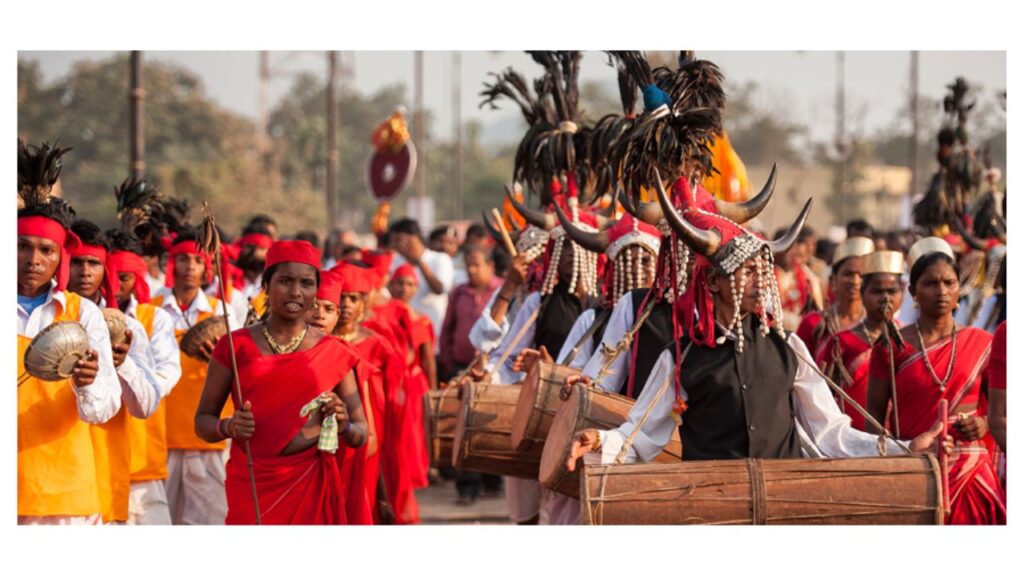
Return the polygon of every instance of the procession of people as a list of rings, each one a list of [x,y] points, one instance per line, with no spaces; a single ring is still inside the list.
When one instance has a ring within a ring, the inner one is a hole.
[[[416,492],[444,478],[454,479],[453,507],[503,490],[511,522],[524,525],[597,523],[616,501],[606,491],[612,469],[641,490],[628,470],[676,470],[660,479],[664,491],[700,483],[695,463],[747,462],[750,524],[775,522],[766,468],[782,461],[838,466],[912,459],[934,473],[929,490],[907,479],[900,496],[928,503],[934,524],[1006,524],[1006,209],[1000,174],[980,162],[964,131],[968,106],[961,91],[953,91],[938,141],[938,165],[927,192],[914,209],[914,229],[885,233],[851,220],[846,236],[823,261],[806,218],[821,207],[808,198],[783,213],[788,224],[769,237],[759,216],[774,200],[778,164],[762,187],[737,201],[727,193],[742,170],[723,125],[727,101],[722,70],[690,51],[680,51],[673,66],[656,66],[640,51],[607,51],[609,77],[616,77],[622,110],[591,123],[579,108],[581,51],[534,51],[535,75],[502,69],[483,85],[482,105],[518,107],[527,123],[506,188],[494,191],[494,210],[466,229],[443,225],[426,233],[417,220],[377,214],[369,237],[334,229],[320,248],[316,235],[280,230],[272,217],[254,213],[236,237],[216,224],[209,206],[191,210],[144,179],[112,179],[119,225],[108,230],[80,217],[54,190],[63,170],[75,170],[74,151],[46,143],[18,143],[18,524],[416,524],[422,521]],[[375,154],[394,164],[410,153],[403,115],[398,111],[374,132]],[[865,474],[859,504],[885,508],[892,494]],[[786,517],[792,522],[870,523],[872,517],[850,513],[830,518]],[[615,517],[636,525],[655,521],[640,504]],[[618,407],[601,418],[582,412],[586,404]],[[555,429],[564,420],[570,427],[563,446],[555,448]],[[829,483],[828,476],[804,472],[810,482]],[[369,166],[370,186],[387,180]],[[555,465],[557,482],[541,473]]]

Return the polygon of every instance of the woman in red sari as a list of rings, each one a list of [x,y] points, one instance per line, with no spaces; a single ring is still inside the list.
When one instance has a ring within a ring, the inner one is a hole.
[[[885,310],[899,310],[902,302],[904,285],[901,277],[904,267],[903,253],[891,251],[879,251],[864,256],[862,264],[863,281],[859,282],[863,305],[866,314],[863,321],[830,337],[821,347],[816,359],[823,372],[843,387],[844,391],[862,408],[866,407],[871,350],[881,335],[886,317]],[[837,397],[840,409],[851,418],[851,425],[859,430],[876,433],[881,431],[865,429],[865,416],[841,397]]]
[[[370,435],[366,444],[359,448],[344,448],[338,452],[339,464],[343,481],[347,486],[347,509],[350,524],[394,523],[393,504],[387,498],[390,494],[382,480],[381,455],[387,445],[395,440],[386,434],[390,414],[387,409],[388,399],[394,397],[402,385],[404,368],[400,357],[386,338],[362,325],[366,296],[373,288],[370,270],[351,263],[344,263],[323,274],[317,296],[317,307],[307,315],[307,322],[327,333],[349,342],[359,353],[364,361],[357,369],[360,395],[370,428]]]
[[[981,329],[957,326],[953,316],[959,293],[959,275],[950,246],[939,238],[924,238],[911,248],[909,258],[911,263],[910,292],[920,310],[919,320],[901,331],[905,344],[893,352],[895,383],[890,380],[890,354],[884,343],[877,344],[872,352],[868,397],[868,411],[879,421],[883,421],[892,403],[891,430],[901,439],[911,438],[932,427],[938,415],[938,406],[941,399],[948,400],[951,433],[956,441],[949,468],[950,512],[945,521],[949,524],[1006,524],[1005,495],[996,476],[991,454],[992,438],[988,431],[984,367],[988,359],[992,336]]]
[[[804,316],[797,330],[797,335],[803,340],[811,354],[816,356],[822,352],[822,348],[829,338],[842,331],[851,329],[864,319],[865,311],[861,294],[863,261],[865,256],[875,251],[872,239],[861,237],[853,237],[847,239],[836,248],[829,282],[830,302],[823,311],[815,311]]]
[[[226,524],[254,524],[257,520],[245,450],[247,444],[252,458],[261,523],[268,524],[346,524],[345,500],[335,454],[340,438],[348,445],[358,447],[365,442],[367,431],[353,370],[360,358],[350,345],[306,325],[305,314],[313,304],[319,280],[320,251],[305,241],[283,241],[275,243],[267,253],[263,284],[268,297],[268,316],[256,325],[231,332],[243,403],[233,396],[234,404],[244,406],[229,419],[218,419],[229,394],[235,394],[232,353],[228,338],[222,338],[215,349],[195,419],[196,434],[210,443],[232,438],[231,448],[225,485],[228,507]],[[334,432],[328,417],[333,415],[338,426]]]

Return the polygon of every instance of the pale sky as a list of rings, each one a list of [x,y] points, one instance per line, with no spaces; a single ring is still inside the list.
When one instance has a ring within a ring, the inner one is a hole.
[[[762,104],[774,110],[786,110],[792,119],[809,126],[812,139],[829,140],[835,127],[836,53],[829,51],[698,51],[698,56],[719,64],[729,82],[757,81]],[[908,95],[910,54],[904,51],[852,51],[845,53],[848,118],[851,128],[861,127],[869,134],[892,123]],[[255,118],[258,92],[258,53],[254,51],[145,51],[144,59],[174,62],[196,72],[203,80],[207,93],[225,108]],[[518,140],[519,132],[515,129],[518,109],[507,106],[498,111],[478,108],[478,94],[488,74],[511,65],[530,79],[541,70],[524,52],[466,51],[462,53],[462,109],[463,120],[478,119],[485,125],[485,137]],[[944,86],[959,75],[984,88],[978,98],[994,101],[996,92],[1006,89],[1006,53],[973,51],[940,52],[926,51],[920,53],[919,88],[922,95],[938,99],[945,94]],[[367,94],[389,84],[406,83],[411,105],[414,62],[412,51],[362,51],[342,53],[342,61],[352,67],[355,88]],[[424,97],[426,106],[436,115],[432,134],[443,140],[452,135],[452,53],[447,51],[425,52]],[[287,92],[294,71],[308,71],[327,76],[326,55],[322,52],[271,52],[271,66],[277,73],[271,83],[271,102]],[[18,57],[39,60],[47,82],[65,74],[75,61],[110,57],[112,51],[45,52],[21,51]],[[604,54],[588,51],[582,60],[581,79],[605,82],[611,95],[615,95],[614,70],[606,65]]]

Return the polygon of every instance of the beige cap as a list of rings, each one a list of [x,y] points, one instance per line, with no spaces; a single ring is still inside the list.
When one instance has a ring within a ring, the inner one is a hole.
[[[864,237],[849,237],[837,246],[834,252],[832,260],[833,264],[838,263],[847,258],[866,255],[875,251],[875,246],[872,239]]]
[[[862,275],[866,275],[878,273],[902,274],[904,270],[904,259],[901,252],[885,250],[886,251],[877,251],[865,256],[863,262]]]
[[[914,263],[921,257],[927,254],[935,252],[941,252],[947,255],[955,261],[956,257],[950,245],[943,239],[936,237],[925,237],[918,241],[910,248],[907,260],[910,267],[913,267]]]

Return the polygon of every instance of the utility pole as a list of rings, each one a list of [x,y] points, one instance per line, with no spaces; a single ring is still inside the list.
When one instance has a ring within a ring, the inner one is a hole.
[[[326,190],[327,200],[327,216],[328,230],[333,231],[337,225],[337,187],[339,156],[337,148],[337,103],[335,87],[336,86],[338,51],[328,51],[328,60],[327,112],[328,132],[328,142]]]
[[[846,225],[846,184],[845,180],[846,165],[849,153],[845,136],[845,71],[845,55],[843,51],[837,51],[836,56],[836,125],[835,144],[838,157],[836,179],[837,191],[840,201],[840,218],[841,224]]]
[[[416,50],[414,60],[414,103],[415,109],[414,124],[415,142],[417,153],[416,195],[421,198],[426,197],[426,142],[425,115],[423,103],[423,50]]]
[[[453,217],[461,219],[463,215],[462,160],[461,84],[461,53],[457,50],[452,52],[452,99],[453,145],[453,188],[452,192],[453,200]]]
[[[269,96],[269,88],[271,77],[269,58],[269,53],[266,51],[260,51],[259,56],[259,77],[258,106],[256,122],[256,137],[257,147],[260,154],[266,153],[267,148],[267,135]]]
[[[130,117],[130,172],[133,178],[141,179],[145,172],[144,154],[143,115],[143,105],[145,93],[142,87],[142,51],[131,51],[130,60],[130,92],[129,97]]]
[[[919,184],[918,175],[918,149],[919,127],[918,107],[919,105],[919,51],[911,51],[910,74],[910,113],[912,125],[911,130],[910,154],[911,182],[909,193],[912,198],[917,193]]]

